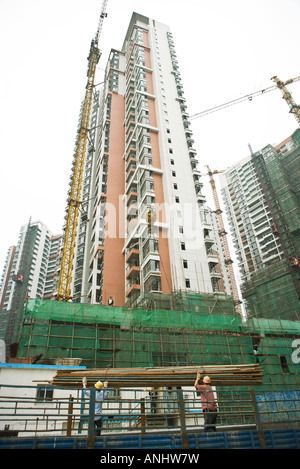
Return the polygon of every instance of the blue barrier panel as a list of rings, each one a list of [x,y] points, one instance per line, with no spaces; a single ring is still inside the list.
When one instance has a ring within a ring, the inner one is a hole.
[[[300,449],[300,429],[285,429],[283,430],[277,429],[273,430],[265,431],[265,437],[268,450],[269,449]]]
[[[223,433],[195,433],[193,434],[189,434],[189,449],[227,449],[227,444],[226,435]]]
[[[284,391],[256,394],[257,407],[260,414],[260,420],[262,424],[276,424],[300,421],[300,390],[292,390],[290,391]]]
[[[181,435],[151,434],[153,435],[134,435],[102,436],[95,439],[94,449],[102,449],[113,450],[117,449],[128,450],[150,449],[149,450],[171,449],[176,450],[182,449],[182,444]],[[189,450],[198,449],[261,449],[260,442],[257,431],[237,431],[235,432],[199,433],[192,433],[188,434]],[[57,436],[46,438],[41,437],[33,438],[0,438],[0,449],[87,449],[87,439],[82,437],[63,437]],[[300,429],[277,429],[275,430],[266,430],[264,433],[267,449],[300,449]]]

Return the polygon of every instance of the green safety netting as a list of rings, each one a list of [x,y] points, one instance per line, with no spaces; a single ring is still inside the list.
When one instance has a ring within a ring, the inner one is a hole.
[[[114,307],[76,303],[61,302],[48,300],[31,299],[27,301],[26,311],[26,315],[30,314],[34,318],[44,320],[51,320],[65,322],[87,323],[92,324],[106,324],[117,325],[123,328],[140,327],[144,328],[193,329],[197,330],[204,329],[223,330],[224,328],[231,331],[237,331],[240,329],[241,321],[240,317],[236,316],[208,314],[186,311],[174,311],[158,309],[151,311],[147,311],[142,309]]]
[[[287,383],[291,386],[298,386],[298,375],[299,365],[292,360],[294,338],[300,335],[300,323],[288,320],[252,318],[244,322],[239,316],[229,315],[205,314],[200,312],[164,310],[147,311],[142,309],[135,309],[31,299],[27,304],[19,350],[19,357],[35,357],[41,354],[44,359],[55,361],[57,359],[77,357],[81,359],[81,364],[88,368],[109,367],[121,368],[126,367],[206,365],[219,365],[260,363],[264,372],[264,385],[270,388]],[[282,357],[286,357],[286,365],[291,373],[282,371]]]
[[[268,334],[272,335],[281,334],[291,334],[300,335],[300,322],[286,320],[276,319],[255,318],[251,318],[246,321],[241,327],[241,331],[250,333],[255,334]]]

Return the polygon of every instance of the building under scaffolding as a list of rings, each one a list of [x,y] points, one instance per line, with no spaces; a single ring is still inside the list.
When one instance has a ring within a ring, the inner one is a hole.
[[[297,321],[300,316],[300,303],[293,283],[291,277],[289,267],[284,259],[278,261],[272,265],[256,272],[252,274],[251,281],[245,282],[241,290],[247,306],[247,312],[256,317],[282,317]]]
[[[271,317],[298,320],[300,312],[300,206],[299,202],[300,150],[300,132],[298,128],[291,136],[277,146],[268,145],[258,152],[253,153],[251,148],[251,156],[245,158],[227,170],[222,180],[223,187],[222,191],[231,229],[242,282],[241,290],[248,316]]]
[[[176,304],[182,306],[176,310],[158,309],[151,310],[126,308],[40,300],[28,300],[20,341],[18,357],[32,363],[39,356],[41,363],[54,363],[57,358],[81,358],[81,364],[89,368],[118,368],[131,367],[225,365],[258,363],[262,366],[264,375],[262,389],[266,390],[283,389],[296,389],[299,385],[299,377],[300,366],[297,357],[297,348],[300,338],[300,324],[291,320],[252,318],[245,322],[237,315],[222,313],[222,299],[218,300],[213,296],[215,303],[210,306],[206,295],[184,294]]]

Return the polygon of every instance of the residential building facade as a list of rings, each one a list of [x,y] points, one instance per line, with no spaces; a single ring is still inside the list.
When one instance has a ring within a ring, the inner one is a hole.
[[[57,289],[58,279],[60,270],[61,252],[63,239],[63,235],[54,235],[50,237],[50,244],[48,260],[45,280],[43,292],[43,299],[54,299]]]
[[[80,216],[75,254],[75,271],[82,254],[82,268],[76,280],[76,273],[73,282],[73,301],[106,304],[111,296],[115,305],[137,305],[145,295],[159,294],[168,295],[175,291],[194,291],[208,293],[231,294],[217,232],[213,225],[202,189],[201,175],[197,167],[198,162],[179,70],[173,38],[168,26],[138,14],[134,12],[121,50],[112,49],[107,64],[103,88],[97,93],[92,128],[97,128],[87,161],[91,163],[87,191],[83,193],[88,202],[85,213]]]

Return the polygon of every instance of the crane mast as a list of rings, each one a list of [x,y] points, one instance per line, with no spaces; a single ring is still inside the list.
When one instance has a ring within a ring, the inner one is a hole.
[[[235,305],[235,309],[238,314],[242,315],[240,304],[239,296],[232,264],[232,260],[230,254],[229,246],[227,240],[226,233],[221,210],[215,182],[213,177],[213,173],[219,173],[224,171],[211,171],[208,165],[206,165],[208,172],[212,189],[213,198],[220,231],[222,245],[225,258],[225,262],[230,282],[230,286]]]
[[[95,37],[91,43],[88,59],[87,82],[85,94],[80,121],[73,170],[70,194],[68,202],[68,207],[65,230],[64,241],[62,252],[61,267],[56,300],[61,301],[67,301],[71,299],[71,290],[72,272],[79,210],[81,202],[80,200],[81,196],[84,167],[88,135],[95,76],[96,68],[100,58],[100,51],[98,47],[98,41],[102,29],[103,21],[106,16],[106,8],[108,0],[104,0],[102,6],[101,12]]]

